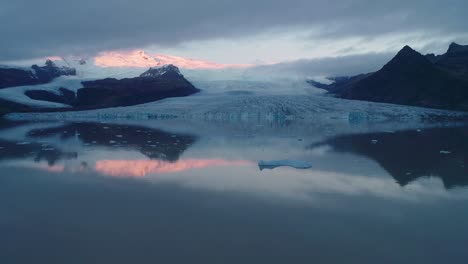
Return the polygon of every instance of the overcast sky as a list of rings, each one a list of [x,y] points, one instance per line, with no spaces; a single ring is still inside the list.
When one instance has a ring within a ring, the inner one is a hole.
[[[468,43],[468,31],[466,13],[468,9],[468,0],[396,0],[386,1],[364,0],[217,0],[132,0],[40,0],[1,0],[0,5],[0,61],[6,61],[58,55],[69,55],[90,56],[98,52],[107,50],[140,48],[152,52],[169,54],[213,61],[221,63],[265,63],[291,61],[302,59],[316,59],[357,56],[374,59],[396,51],[407,43],[422,52],[444,52],[451,41]]]

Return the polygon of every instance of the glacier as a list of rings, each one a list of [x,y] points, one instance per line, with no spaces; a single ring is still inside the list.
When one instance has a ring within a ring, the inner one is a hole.
[[[131,119],[143,120],[152,119],[238,120],[245,121],[273,121],[296,120],[303,122],[315,122],[319,120],[325,120],[337,122],[355,123],[371,121],[375,122],[389,120],[426,121],[444,119],[461,119],[467,116],[466,113],[415,107],[402,106],[389,104],[346,100],[314,94],[305,95],[269,94],[252,92],[252,89],[242,89],[243,92],[233,93],[233,91],[214,93],[203,91],[198,94],[187,97],[170,98],[155,102],[127,107],[119,107],[94,110],[46,113],[17,113],[9,114],[8,118],[19,119],[86,120]]]
[[[307,83],[304,78],[272,74],[256,74],[247,69],[197,70],[191,69],[181,69],[181,73],[196,87],[202,89],[200,93],[186,97],[169,98],[159,101],[134,106],[82,111],[77,111],[46,113],[17,113],[9,114],[8,118],[14,119],[53,120],[117,120],[133,119],[137,120],[166,119],[224,121],[283,122],[293,120],[305,123],[314,123],[319,122],[356,124],[354,123],[379,122],[386,120],[405,120],[415,122],[425,122],[433,120],[458,120],[467,117],[466,113],[380,103],[346,100],[328,96],[324,90],[316,88]],[[41,85],[6,88],[0,90],[0,97],[13,101],[37,107],[67,107],[67,105],[30,99],[23,92],[29,89],[38,89],[56,92],[58,88],[63,87],[75,91],[82,87],[81,81],[101,79],[106,77],[119,78],[135,77],[145,70],[141,68],[117,67],[100,67],[91,62],[84,64],[77,58],[64,58],[60,61],[56,61],[56,65],[72,67],[77,70],[77,76],[62,76],[47,84]]]

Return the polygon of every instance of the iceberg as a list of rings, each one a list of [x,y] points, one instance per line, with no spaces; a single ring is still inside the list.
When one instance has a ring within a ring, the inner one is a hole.
[[[305,161],[297,160],[277,160],[265,161],[261,160],[258,164],[260,170],[267,169],[275,169],[275,168],[284,166],[288,167],[292,167],[298,169],[308,169],[312,167],[313,166],[309,163]]]

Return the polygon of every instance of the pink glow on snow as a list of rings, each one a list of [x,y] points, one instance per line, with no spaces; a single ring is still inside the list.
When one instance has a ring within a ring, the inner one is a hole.
[[[239,160],[235,161],[231,161],[219,159],[186,159],[184,160],[179,160],[175,162],[171,162],[159,160],[98,160],[95,165],[96,171],[114,177],[143,177],[149,174],[172,173],[194,169],[221,166],[243,166],[251,164],[249,161]]]
[[[43,59],[41,60],[46,60],[57,61],[61,61],[62,59],[61,57],[57,56],[48,56],[50,57],[46,57]]]
[[[168,64],[172,64],[180,68],[191,69],[214,69],[237,68],[245,68],[255,66],[252,64],[223,64],[201,60],[190,59],[176,56],[159,54],[150,55],[145,53],[143,50],[135,50],[131,51],[115,51],[103,52],[95,57],[95,65],[101,67],[139,67],[144,68],[160,66]]]

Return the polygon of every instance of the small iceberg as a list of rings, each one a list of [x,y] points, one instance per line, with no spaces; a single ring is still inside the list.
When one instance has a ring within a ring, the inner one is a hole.
[[[313,166],[309,163],[305,161],[297,160],[277,160],[265,161],[261,160],[258,164],[260,170],[267,169],[275,169],[275,168],[284,166],[291,167],[298,169],[308,169],[312,167]]]

